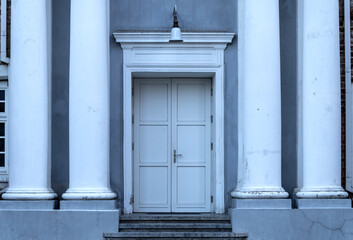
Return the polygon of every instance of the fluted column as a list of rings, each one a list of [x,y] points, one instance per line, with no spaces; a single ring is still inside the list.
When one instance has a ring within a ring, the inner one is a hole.
[[[1,195],[3,199],[16,200],[46,200],[55,198],[56,194],[51,190],[50,181],[51,181],[49,128],[49,103],[50,97],[49,92],[48,57],[47,4],[47,0],[12,0],[11,7],[11,50],[10,75],[8,92],[9,96],[9,168],[9,187],[5,194]]]
[[[280,54],[279,15],[279,4],[278,0],[244,0],[242,1],[241,19],[238,20],[242,23],[242,36],[238,36],[241,45],[242,57],[240,63],[242,74],[240,94],[242,94],[242,105],[243,112],[238,113],[242,116],[241,122],[243,126],[243,142],[240,151],[243,151],[243,158],[239,159],[237,189],[231,193],[234,198],[284,198],[288,197],[288,193],[281,187],[281,111]]]
[[[109,125],[110,121],[109,114],[110,105],[109,98],[109,13],[109,0],[71,0],[71,7],[70,52],[70,72],[69,115],[70,179],[69,189],[63,196],[64,199],[113,199],[117,195],[110,190],[109,164]]]
[[[299,198],[343,198],[348,196],[341,186],[341,137],[340,128],[341,124],[340,83],[339,27],[339,5],[338,1],[326,0],[305,0],[303,3],[303,34],[302,38],[303,50],[303,91],[303,169],[303,186],[296,195]]]

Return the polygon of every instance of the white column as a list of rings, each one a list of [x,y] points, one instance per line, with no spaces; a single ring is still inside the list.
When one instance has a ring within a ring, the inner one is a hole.
[[[280,70],[280,47],[279,24],[279,4],[278,0],[241,0],[240,18],[241,26],[239,39],[242,48],[242,56],[240,60],[239,59],[242,73],[241,85],[242,103],[241,121],[243,126],[243,137],[240,149],[243,153],[238,166],[238,180],[236,190],[232,192],[232,196],[238,198],[284,198],[288,197],[288,193],[281,187],[281,103]]]
[[[297,198],[340,198],[347,197],[347,193],[341,188],[341,169],[340,128],[341,124],[340,83],[339,27],[339,8],[338,1],[326,0],[312,0],[308,1],[303,1],[303,79],[303,186],[297,194]]]
[[[109,69],[109,0],[73,0],[71,4],[70,59],[69,123],[70,159],[70,185],[68,190],[62,197],[65,199],[114,199],[117,195],[110,190],[109,164],[109,142],[110,104],[109,97],[110,89],[109,84],[110,80]]]
[[[49,66],[48,61],[47,2],[46,0],[13,0],[11,7],[11,52],[10,75],[8,92],[9,98],[9,179],[9,187],[5,194],[1,195],[3,199],[20,200],[39,200],[52,199],[57,196],[51,189],[50,184],[51,178],[49,132],[50,122],[49,109],[49,77],[48,70]]]

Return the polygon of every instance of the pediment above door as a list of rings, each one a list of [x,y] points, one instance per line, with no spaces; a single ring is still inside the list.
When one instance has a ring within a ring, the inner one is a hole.
[[[169,42],[170,36],[170,32],[115,32],[113,34],[117,43],[120,43],[122,48],[124,51],[124,65],[142,65],[146,64],[151,65],[165,66],[172,65],[179,65],[196,67],[198,66],[202,67],[206,66],[219,67],[219,65],[223,64],[223,53],[228,43],[231,43],[236,33],[216,32],[186,32],[182,33],[183,42],[179,43],[173,43]]]

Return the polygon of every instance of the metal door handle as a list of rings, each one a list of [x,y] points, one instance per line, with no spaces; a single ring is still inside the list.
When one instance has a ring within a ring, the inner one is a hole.
[[[176,150],[174,150],[174,163],[176,163],[177,157],[182,157],[182,154],[178,154],[177,155]]]

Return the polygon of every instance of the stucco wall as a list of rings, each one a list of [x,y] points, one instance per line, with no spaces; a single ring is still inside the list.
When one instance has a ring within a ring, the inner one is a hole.
[[[232,209],[230,213],[232,220],[233,232],[245,232],[249,233],[248,240],[300,240],[304,239],[311,240],[349,240],[353,239],[353,209],[292,209],[288,210],[262,209],[251,210],[243,209]]]
[[[172,12],[174,4],[177,4],[181,31],[214,31],[237,32],[237,0],[231,0],[111,0],[111,32],[124,30],[133,31],[169,31],[172,25]],[[69,156],[68,119],[69,51],[70,0],[53,0],[53,83],[52,90],[53,94],[52,137],[52,184],[54,189],[59,195],[65,191],[68,186]],[[282,103],[283,119],[282,129],[283,143],[282,151],[283,165],[283,184],[287,191],[291,192],[296,183],[295,124],[295,78],[295,1],[283,0],[280,4],[281,13],[282,87],[283,99]],[[236,37],[225,51],[225,182],[226,208],[230,207],[230,201],[229,192],[235,188],[236,180],[238,147],[237,138],[237,97],[237,43]],[[111,105],[110,168],[112,189],[118,193],[120,205],[123,197],[123,161],[122,148],[123,144],[122,97],[122,51],[119,44],[115,43],[111,35],[111,50],[110,54],[111,66]]]
[[[114,233],[118,231],[119,221],[119,211],[84,211],[54,210],[0,210],[0,239],[5,240],[50,240],[48,239],[63,240],[83,239],[88,240],[104,240],[103,233]]]

